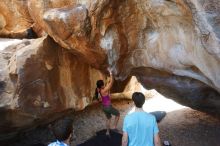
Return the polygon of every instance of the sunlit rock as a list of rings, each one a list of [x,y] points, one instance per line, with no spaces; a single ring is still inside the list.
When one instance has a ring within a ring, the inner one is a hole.
[[[33,22],[28,11],[27,0],[21,0],[23,1],[15,0],[10,1],[6,0],[7,1],[2,0],[4,1],[0,1],[0,37],[20,38],[33,37],[34,33],[31,27]]]
[[[0,81],[0,100],[1,102],[0,106],[2,114],[2,122],[9,133],[15,131],[14,126],[20,129],[25,128],[31,125],[36,125],[42,122],[39,121],[49,122],[48,118],[54,119],[54,117],[62,116],[54,114],[60,112],[67,110],[67,109],[80,110],[84,109],[87,105],[91,103],[94,92],[96,80],[100,79],[101,74],[98,70],[91,68],[87,63],[83,62],[76,56],[61,47],[48,37],[44,37],[33,40],[22,40],[15,45],[13,45],[1,50],[0,55],[1,62],[0,63],[1,68]],[[16,113],[19,120],[15,120],[13,115],[11,118],[11,112]],[[0,138],[4,137],[5,131],[1,129]],[[5,119],[4,115],[8,115],[8,119]],[[8,124],[12,122],[14,124]]]
[[[1,69],[0,82],[1,107],[5,109],[20,109],[22,114],[31,119],[47,117],[45,115],[69,109],[80,110],[91,103],[94,92],[96,80],[102,76],[106,76],[108,67],[112,68],[115,80],[111,93],[115,93],[113,98],[130,98],[133,91],[144,91],[142,86],[148,89],[154,88],[163,94],[183,104],[203,111],[219,114],[220,98],[220,49],[219,45],[220,35],[220,31],[219,22],[220,16],[219,12],[220,4],[217,0],[205,0],[201,1],[189,0],[137,0],[122,0],[120,1],[108,0],[29,0],[27,1],[5,1],[0,2],[0,36],[5,37],[27,37],[25,33],[27,29],[35,32],[39,38],[32,40],[24,40],[17,44],[6,49],[1,49],[0,62]],[[136,76],[137,81],[132,76]]]
[[[74,54],[81,56],[81,59],[93,66],[97,68],[103,68],[106,62],[106,55],[98,45],[94,45],[97,43],[96,40],[90,40],[91,26],[90,20],[89,16],[88,11],[85,5],[77,5],[78,3],[74,1],[52,1],[52,2],[40,0],[41,1],[31,0],[29,3],[29,10],[31,15],[34,19],[35,23],[39,24],[53,39],[63,47],[70,50]]]

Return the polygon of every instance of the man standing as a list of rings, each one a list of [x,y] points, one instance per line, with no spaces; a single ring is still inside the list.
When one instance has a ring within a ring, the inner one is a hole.
[[[159,134],[159,130],[156,121],[155,117],[153,115],[149,114],[142,109],[142,107],[145,101],[145,98],[143,94],[139,92],[135,92],[132,96],[132,100],[133,100],[136,107],[134,112],[127,115],[124,120],[123,129],[122,146],[161,146],[161,145]]]

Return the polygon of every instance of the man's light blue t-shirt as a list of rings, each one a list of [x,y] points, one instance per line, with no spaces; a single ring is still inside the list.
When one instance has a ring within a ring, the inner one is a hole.
[[[57,141],[49,144],[48,146],[70,146],[68,145],[63,142],[61,142],[57,140]]]
[[[123,131],[127,133],[128,135],[128,146],[154,146],[154,135],[156,135],[159,131],[156,121],[155,117],[152,115],[145,112],[134,112],[127,115],[126,116],[124,120],[123,129]]]

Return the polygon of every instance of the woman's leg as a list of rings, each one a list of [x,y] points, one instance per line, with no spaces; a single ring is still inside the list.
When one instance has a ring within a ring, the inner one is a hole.
[[[120,116],[120,114],[116,116],[115,117],[114,125],[113,129],[116,129],[117,127]]]
[[[110,113],[111,111],[111,114],[115,115],[115,119],[113,129],[116,129],[117,127],[120,116],[120,114],[118,110],[111,106]]]
[[[103,110],[106,116],[106,126],[107,132],[106,130],[106,135],[110,135],[110,131],[111,119],[110,107],[104,107],[103,105]]]
[[[106,129],[107,127],[106,135],[109,135],[110,133],[109,134],[110,130],[111,118],[107,118],[106,123]]]

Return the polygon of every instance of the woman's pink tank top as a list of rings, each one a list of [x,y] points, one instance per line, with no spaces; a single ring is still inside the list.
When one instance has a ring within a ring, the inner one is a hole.
[[[102,102],[103,106],[107,106],[111,105],[110,96],[109,95],[103,96],[101,94],[102,100]]]

